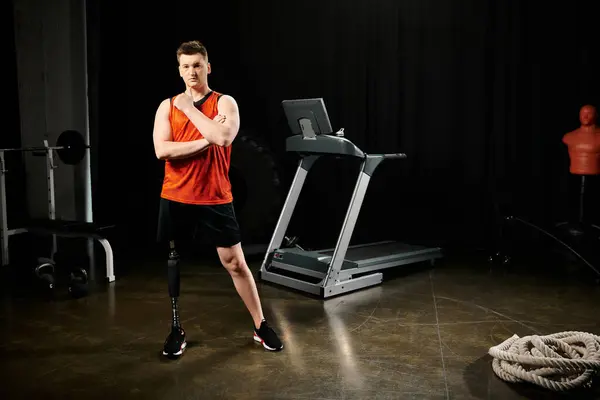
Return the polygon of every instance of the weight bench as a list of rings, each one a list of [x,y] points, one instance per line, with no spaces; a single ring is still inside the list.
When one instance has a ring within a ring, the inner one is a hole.
[[[25,232],[42,235],[54,235],[62,237],[81,238],[95,239],[101,244],[105,251],[106,267],[106,276],[109,282],[115,281],[113,252],[112,247],[107,239],[102,235],[102,231],[113,227],[115,225],[105,226],[100,226],[96,224],[78,221],[46,220],[33,220],[31,224],[27,227],[18,229],[21,232]]]

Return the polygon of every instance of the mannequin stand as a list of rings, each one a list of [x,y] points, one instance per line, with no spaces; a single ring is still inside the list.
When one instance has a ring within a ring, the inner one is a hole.
[[[585,241],[588,240],[600,240],[600,226],[587,222],[584,217],[584,216],[586,185],[587,180],[585,175],[581,175],[581,179],[579,201],[579,213],[577,222],[563,222],[556,225],[559,230],[567,236],[579,241],[581,240]]]

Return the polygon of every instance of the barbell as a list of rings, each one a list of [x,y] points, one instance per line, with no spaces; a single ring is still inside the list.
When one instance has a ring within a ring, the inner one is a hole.
[[[84,158],[86,149],[91,147],[86,145],[83,136],[78,131],[72,130],[66,130],[59,135],[55,146],[48,146],[13,148],[0,149],[0,152],[38,152],[55,151],[62,162],[68,165],[76,165]]]

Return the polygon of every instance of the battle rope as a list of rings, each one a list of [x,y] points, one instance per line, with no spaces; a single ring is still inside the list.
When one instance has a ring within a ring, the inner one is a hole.
[[[492,364],[493,371],[502,380],[514,383],[529,382],[554,391],[565,391],[581,387],[589,387],[593,376],[600,371],[600,336],[578,331],[567,331],[544,336],[533,335],[520,338],[516,334],[499,344],[490,348],[488,352],[494,358]]]

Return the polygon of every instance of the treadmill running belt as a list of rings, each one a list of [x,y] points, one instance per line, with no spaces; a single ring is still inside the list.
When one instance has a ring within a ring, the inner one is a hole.
[[[393,255],[399,253],[418,252],[424,250],[431,250],[424,247],[397,242],[390,242],[392,243],[387,243],[368,245],[362,245],[355,247],[349,247],[346,254],[345,259],[352,261],[356,261],[373,258],[381,257],[389,255]],[[332,250],[328,251],[320,252],[319,253],[330,256],[334,255]]]

